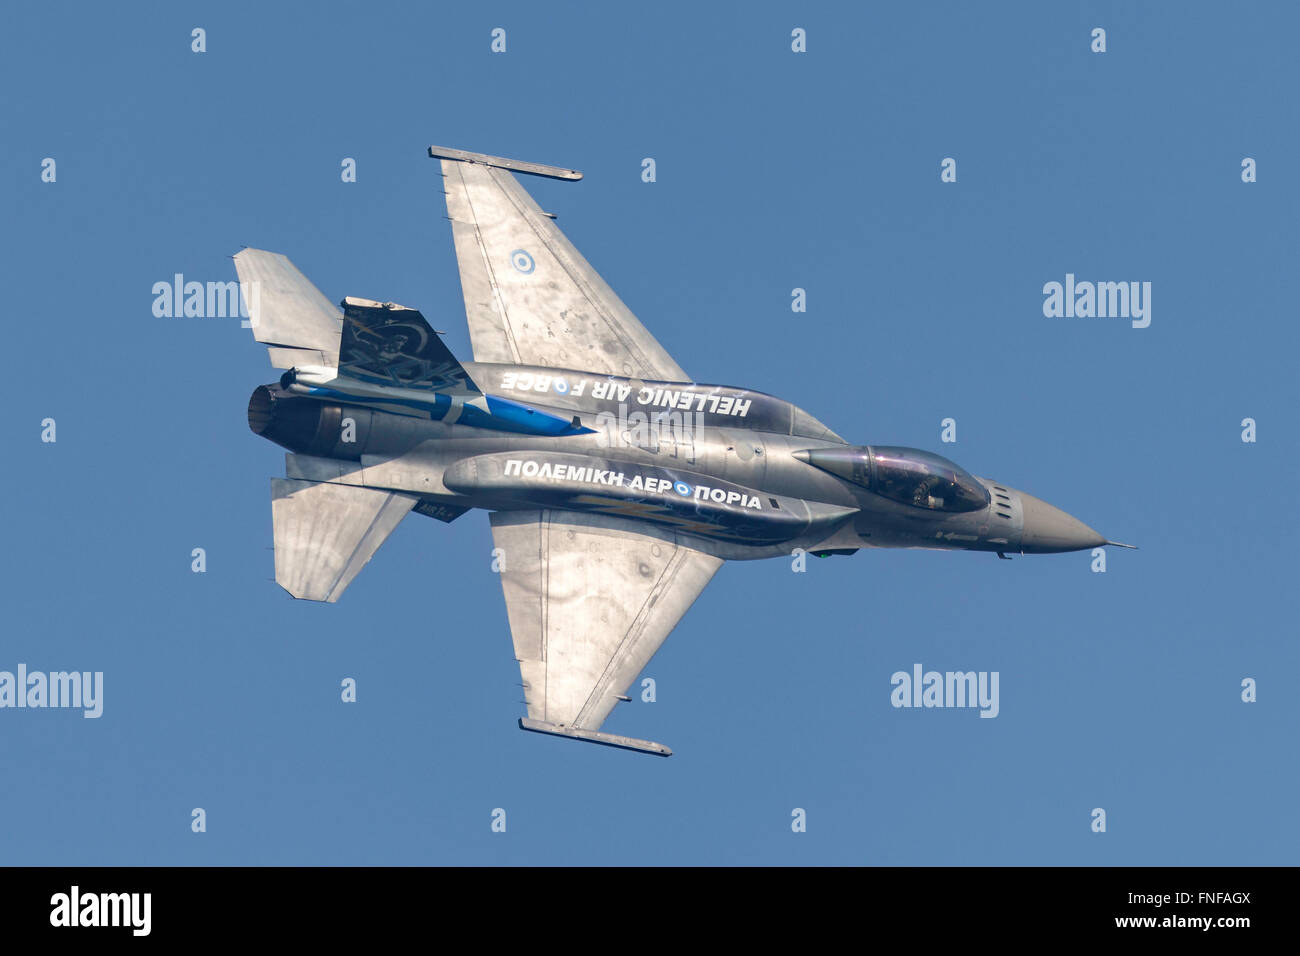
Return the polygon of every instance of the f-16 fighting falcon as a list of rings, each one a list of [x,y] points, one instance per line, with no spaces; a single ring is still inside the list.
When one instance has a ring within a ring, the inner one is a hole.
[[[1010,485],[972,475],[945,457],[909,447],[851,444],[807,412],[781,399],[745,388],[697,382],[661,346],[525,191],[514,173],[579,181],[578,171],[431,146],[441,166],[474,359],[459,362],[418,310],[387,302],[347,296],[337,309],[284,255],[248,248],[233,257],[248,298],[250,325],[283,377],[254,391],[247,410],[252,431],[288,449],[285,477],[271,480],[276,581],[296,598],[334,603],[408,512],[450,523],[471,509],[487,509],[512,634],[525,692],[524,729],[667,756],[666,745],[602,732],[603,722],[725,560],[852,554],[862,548],[926,548],[1028,554],[1078,551],[1113,543],[1072,516]]]

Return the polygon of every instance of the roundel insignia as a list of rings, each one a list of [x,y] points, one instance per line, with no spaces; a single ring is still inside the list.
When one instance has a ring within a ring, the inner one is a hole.
[[[510,255],[510,260],[514,269],[520,273],[525,275],[533,273],[535,266],[535,262],[532,256],[526,251],[522,249],[516,249]]]
[[[553,387],[556,393],[563,395],[569,391],[569,387],[567,382],[563,377],[559,377],[554,380]]]
[[[686,497],[690,495],[692,490],[690,485],[684,482],[679,481],[674,484],[674,490],[681,496]]]

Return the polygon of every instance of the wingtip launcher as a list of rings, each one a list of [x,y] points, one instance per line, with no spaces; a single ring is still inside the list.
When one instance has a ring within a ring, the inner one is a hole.
[[[585,741],[612,747],[636,751],[666,757],[673,755],[671,749],[660,743],[596,731],[567,727],[544,721],[527,718],[519,718],[519,727],[524,730]]]
[[[577,181],[582,179],[583,175],[580,171],[547,165],[516,160],[440,146],[430,146],[428,152],[430,157],[469,163],[475,163],[495,167],[526,174],[569,181]]]

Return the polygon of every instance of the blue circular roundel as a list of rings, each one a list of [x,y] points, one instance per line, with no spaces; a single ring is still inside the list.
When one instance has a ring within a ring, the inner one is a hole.
[[[684,482],[679,481],[674,484],[674,490],[680,495],[685,497],[691,495],[692,489],[690,485]]]
[[[522,249],[517,249],[512,252],[510,257],[511,263],[514,269],[522,274],[531,274],[535,268],[535,262],[532,256],[526,251]]]

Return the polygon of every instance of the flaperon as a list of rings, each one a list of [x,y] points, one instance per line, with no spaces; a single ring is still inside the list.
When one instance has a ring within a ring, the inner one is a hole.
[[[861,548],[931,548],[1033,554],[1092,549],[1112,542],[1053,505],[997,481],[974,476],[940,455],[906,447],[850,444],[806,411],[751,389],[696,383],[641,324],[515,180],[514,172],[576,181],[576,171],[431,146],[441,165],[475,361],[458,362],[419,312],[393,303],[348,297],[336,309],[283,255],[247,248],[234,257],[240,280],[250,289],[250,324],[283,377],[254,391],[247,410],[251,429],[288,449],[285,478],[272,480],[276,580],[296,598],[334,602],[409,511],[450,522],[474,507],[488,510],[528,712],[524,728],[664,755],[662,744],[599,732],[598,728],[724,561],[783,556],[849,554]]]

